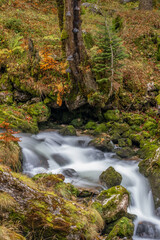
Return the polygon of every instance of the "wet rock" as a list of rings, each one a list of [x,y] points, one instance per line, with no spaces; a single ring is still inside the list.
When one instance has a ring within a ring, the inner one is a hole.
[[[102,151],[112,151],[114,147],[112,143],[110,142],[110,138],[106,137],[97,137],[90,141],[89,146],[92,146]]]
[[[147,222],[143,221],[145,222],[140,222],[137,227],[136,234],[137,235],[142,238],[156,239],[160,239],[160,232],[157,227],[153,224],[149,222]]]
[[[71,168],[67,168],[66,170],[65,168],[62,172],[64,176],[72,178],[77,178],[79,176],[77,172],[73,169]]]
[[[134,151],[130,148],[129,147],[125,147],[123,148],[119,148],[115,149],[115,153],[120,157],[123,158],[129,158],[135,155]]]
[[[102,217],[105,221],[107,223],[113,222],[122,217],[127,213],[127,209],[129,202],[129,194],[125,188],[121,186],[116,186],[107,190],[103,190],[98,196],[96,199],[96,200],[92,205],[94,208],[98,210]]]
[[[118,185],[120,185],[121,184],[122,178],[121,174],[116,171],[115,170],[113,167],[111,167],[107,168],[104,172],[103,171],[99,178],[100,181],[102,185],[106,186],[108,188]]]
[[[68,159],[59,154],[54,154],[51,156],[58,165],[63,166],[68,165],[70,162]]]

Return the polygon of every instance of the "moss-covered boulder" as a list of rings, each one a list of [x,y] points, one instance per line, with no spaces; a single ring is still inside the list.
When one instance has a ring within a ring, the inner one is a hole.
[[[131,113],[123,113],[123,120],[129,124],[131,127],[131,125],[135,125],[139,126],[143,124],[145,121],[146,116],[144,115],[137,114]]]
[[[4,226],[0,226],[0,239],[3,240],[26,240],[26,238],[25,238],[21,235],[10,229],[8,229],[8,228]]]
[[[104,118],[108,121],[118,121],[120,118],[119,110],[109,110],[104,113]]]
[[[11,168],[12,170],[17,171],[21,171],[22,169],[21,162],[22,164],[22,157],[21,150],[18,144],[19,143],[13,142],[8,142],[6,145],[4,142],[0,142],[0,159],[1,163]]]
[[[105,133],[107,131],[107,127],[106,127],[105,123],[100,123],[102,124],[98,124],[94,130],[93,134],[96,135],[103,133]]]
[[[133,145],[137,146],[138,147],[142,146],[143,144],[144,139],[142,135],[140,134],[132,134],[131,133],[130,138],[132,141]]]
[[[128,124],[126,123],[122,123],[114,122],[112,125],[112,129],[110,133],[113,135],[113,134],[118,133],[120,135],[121,135],[125,132],[129,131],[130,128]]]
[[[110,188],[114,186],[119,185],[121,184],[122,178],[121,174],[116,171],[113,167],[110,167],[108,168],[103,172],[102,173],[99,177],[99,179],[102,185],[107,186],[105,187]]]
[[[132,239],[133,234],[134,230],[134,225],[132,221],[132,220],[129,219],[125,217],[122,217],[115,225],[112,230],[107,237],[106,240],[112,240],[117,238],[114,237],[118,237],[117,239],[122,238],[124,238],[128,240]]]
[[[129,194],[127,190],[124,187],[120,186],[116,186],[107,190],[103,190],[98,196],[96,200],[92,205],[95,209],[97,209],[107,224],[114,221],[124,216],[125,216],[129,202]]]
[[[157,128],[157,124],[156,121],[153,121],[149,120],[145,122],[143,126],[144,131],[145,130],[150,131],[154,134],[155,133]]]
[[[92,121],[90,121],[85,125],[85,129],[89,129],[93,130],[96,129],[97,125],[97,123]]]
[[[6,167],[0,166],[0,186],[1,190],[0,195],[0,217],[4,225],[8,224],[13,230],[16,226],[16,230],[21,232],[23,236],[29,236],[29,239],[55,239],[59,240],[66,239],[79,239],[81,238],[90,240],[97,239],[99,232],[103,227],[103,221],[99,213],[94,208],[88,207],[76,200],[76,196],[71,200],[61,197],[59,191],[55,192],[53,186],[43,184],[43,179],[45,182],[45,178],[41,179],[40,175],[33,180],[26,176],[21,174],[10,172]],[[24,239],[19,237],[17,234],[17,239]],[[60,179],[59,175],[54,177]],[[40,185],[37,181],[39,181],[42,180]]]
[[[43,122],[47,121],[50,116],[50,110],[43,102],[39,102],[28,106],[27,110],[28,114],[29,114],[34,118],[36,118],[37,122]]]
[[[117,148],[114,150],[117,155],[122,158],[129,158],[135,155],[135,152],[129,147],[124,147],[122,148]]]
[[[157,145],[157,150],[155,146],[152,149],[152,153],[150,158],[145,159],[139,163],[139,169],[142,174],[144,174],[144,176],[148,177],[152,190],[154,201],[156,208],[160,207],[160,149]]]
[[[63,127],[63,128],[59,130],[59,133],[64,136],[76,136],[77,135],[76,130],[72,125],[67,125],[69,126]]]
[[[118,138],[118,143],[119,147],[127,147],[127,146],[131,147],[132,145],[132,140],[128,138],[120,138],[119,140]]]
[[[112,143],[111,144],[110,139],[111,138],[107,137],[103,136],[105,137],[98,137],[93,139],[89,142],[89,146],[92,146],[102,151],[112,151],[114,147]]]
[[[19,107],[13,106],[4,105],[0,105],[0,122],[1,124],[4,120],[5,121],[9,123],[10,123],[10,127],[15,129],[20,130],[24,132],[36,133],[38,132],[38,128],[36,119],[32,118],[29,114],[27,114],[25,110]]]

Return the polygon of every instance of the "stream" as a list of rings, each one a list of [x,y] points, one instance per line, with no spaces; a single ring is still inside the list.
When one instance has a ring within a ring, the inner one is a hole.
[[[128,208],[129,213],[137,215],[135,222],[134,220],[135,228],[135,232],[133,238],[134,240],[143,239],[160,239],[160,218],[156,217],[154,213],[154,206],[153,199],[148,180],[139,173],[138,168],[138,163],[135,161],[120,160],[116,158],[114,153],[104,153],[92,147],[89,147],[88,144],[91,139],[87,136],[73,137],[68,136],[64,137],[55,132],[51,131],[49,132],[42,132],[36,135],[26,134],[18,134],[21,138],[20,146],[22,147],[23,157],[23,172],[30,176],[40,173],[61,173],[65,175],[65,182],[70,182],[76,186],[99,189],[103,189],[99,182],[99,175],[110,166],[112,166],[121,174],[123,179],[121,185],[125,187],[131,194],[131,202]]]

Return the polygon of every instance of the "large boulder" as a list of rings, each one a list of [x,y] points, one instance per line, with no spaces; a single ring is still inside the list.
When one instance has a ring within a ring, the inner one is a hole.
[[[127,209],[129,202],[129,194],[125,188],[121,186],[116,186],[107,190],[103,190],[98,196],[96,200],[92,205],[95,209],[97,209],[106,223],[109,223],[117,220],[122,217],[127,213]]]
[[[102,173],[99,177],[99,179],[102,185],[106,186],[108,188],[112,188],[110,187],[116,186],[121,184],[122,178],[121,174],[116,171],[115,170],[113,167],[110,167],[108,168],[103,172]]]
[[[160,147],[158,148],[156,144],[152,149],[152,153],[149,154],[150,158],[145,159],[139,163],[139,169],[141,173],[148,177],[151,187],[153,195],[154,201],[156,208],[160,207]]]
[[[14,230],[14,228],[24,236],[28,236],[32,239],[55,239],[59,240],[66,239],[88,239],[92,240],[98,238],[99,232],[103,227],[103,221],[99,213],[94,209],[77,202],[74,196],[71,201],[62,197],[60,191],[61,187],[64,187],[63,179],[58,175],[53,177],[52,175],[47,176],[37,176],[36,181],[34,181],[26,176],[21,174],[12,172],[4,166],[0,165],[0,218],[4,226],[9,224],[10,228]],[[18,234],[17,239],[7,237],[7,240],[18,240]],[[48,178],[51,182],[47,185]],[[58,183],[57,191],[54,190]],[[58,180],[56,185],[56,176]],[[70,185],[70,189],[74,189]],[[0,229],[0,235],[1,233],[1,227]]]
[[[76,130],[72,125],[69,125],[59,130],[59,133],[64,136],[76,136],[77,135]]]

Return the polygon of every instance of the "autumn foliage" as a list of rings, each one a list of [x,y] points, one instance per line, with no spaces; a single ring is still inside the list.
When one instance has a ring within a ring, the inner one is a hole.
[[[17,132],[16,132],[10,128],[10,124],[4,121],[4,123],[3,121],[0,125],[0,129],[1,128],[5,131],[1,133],[0,134],[0,140],[3,141],[7,146],[7,143],[12,142],[19,142],[20,140],[20,138],[19,137],[15,137],[13,134],[19,133]]]

